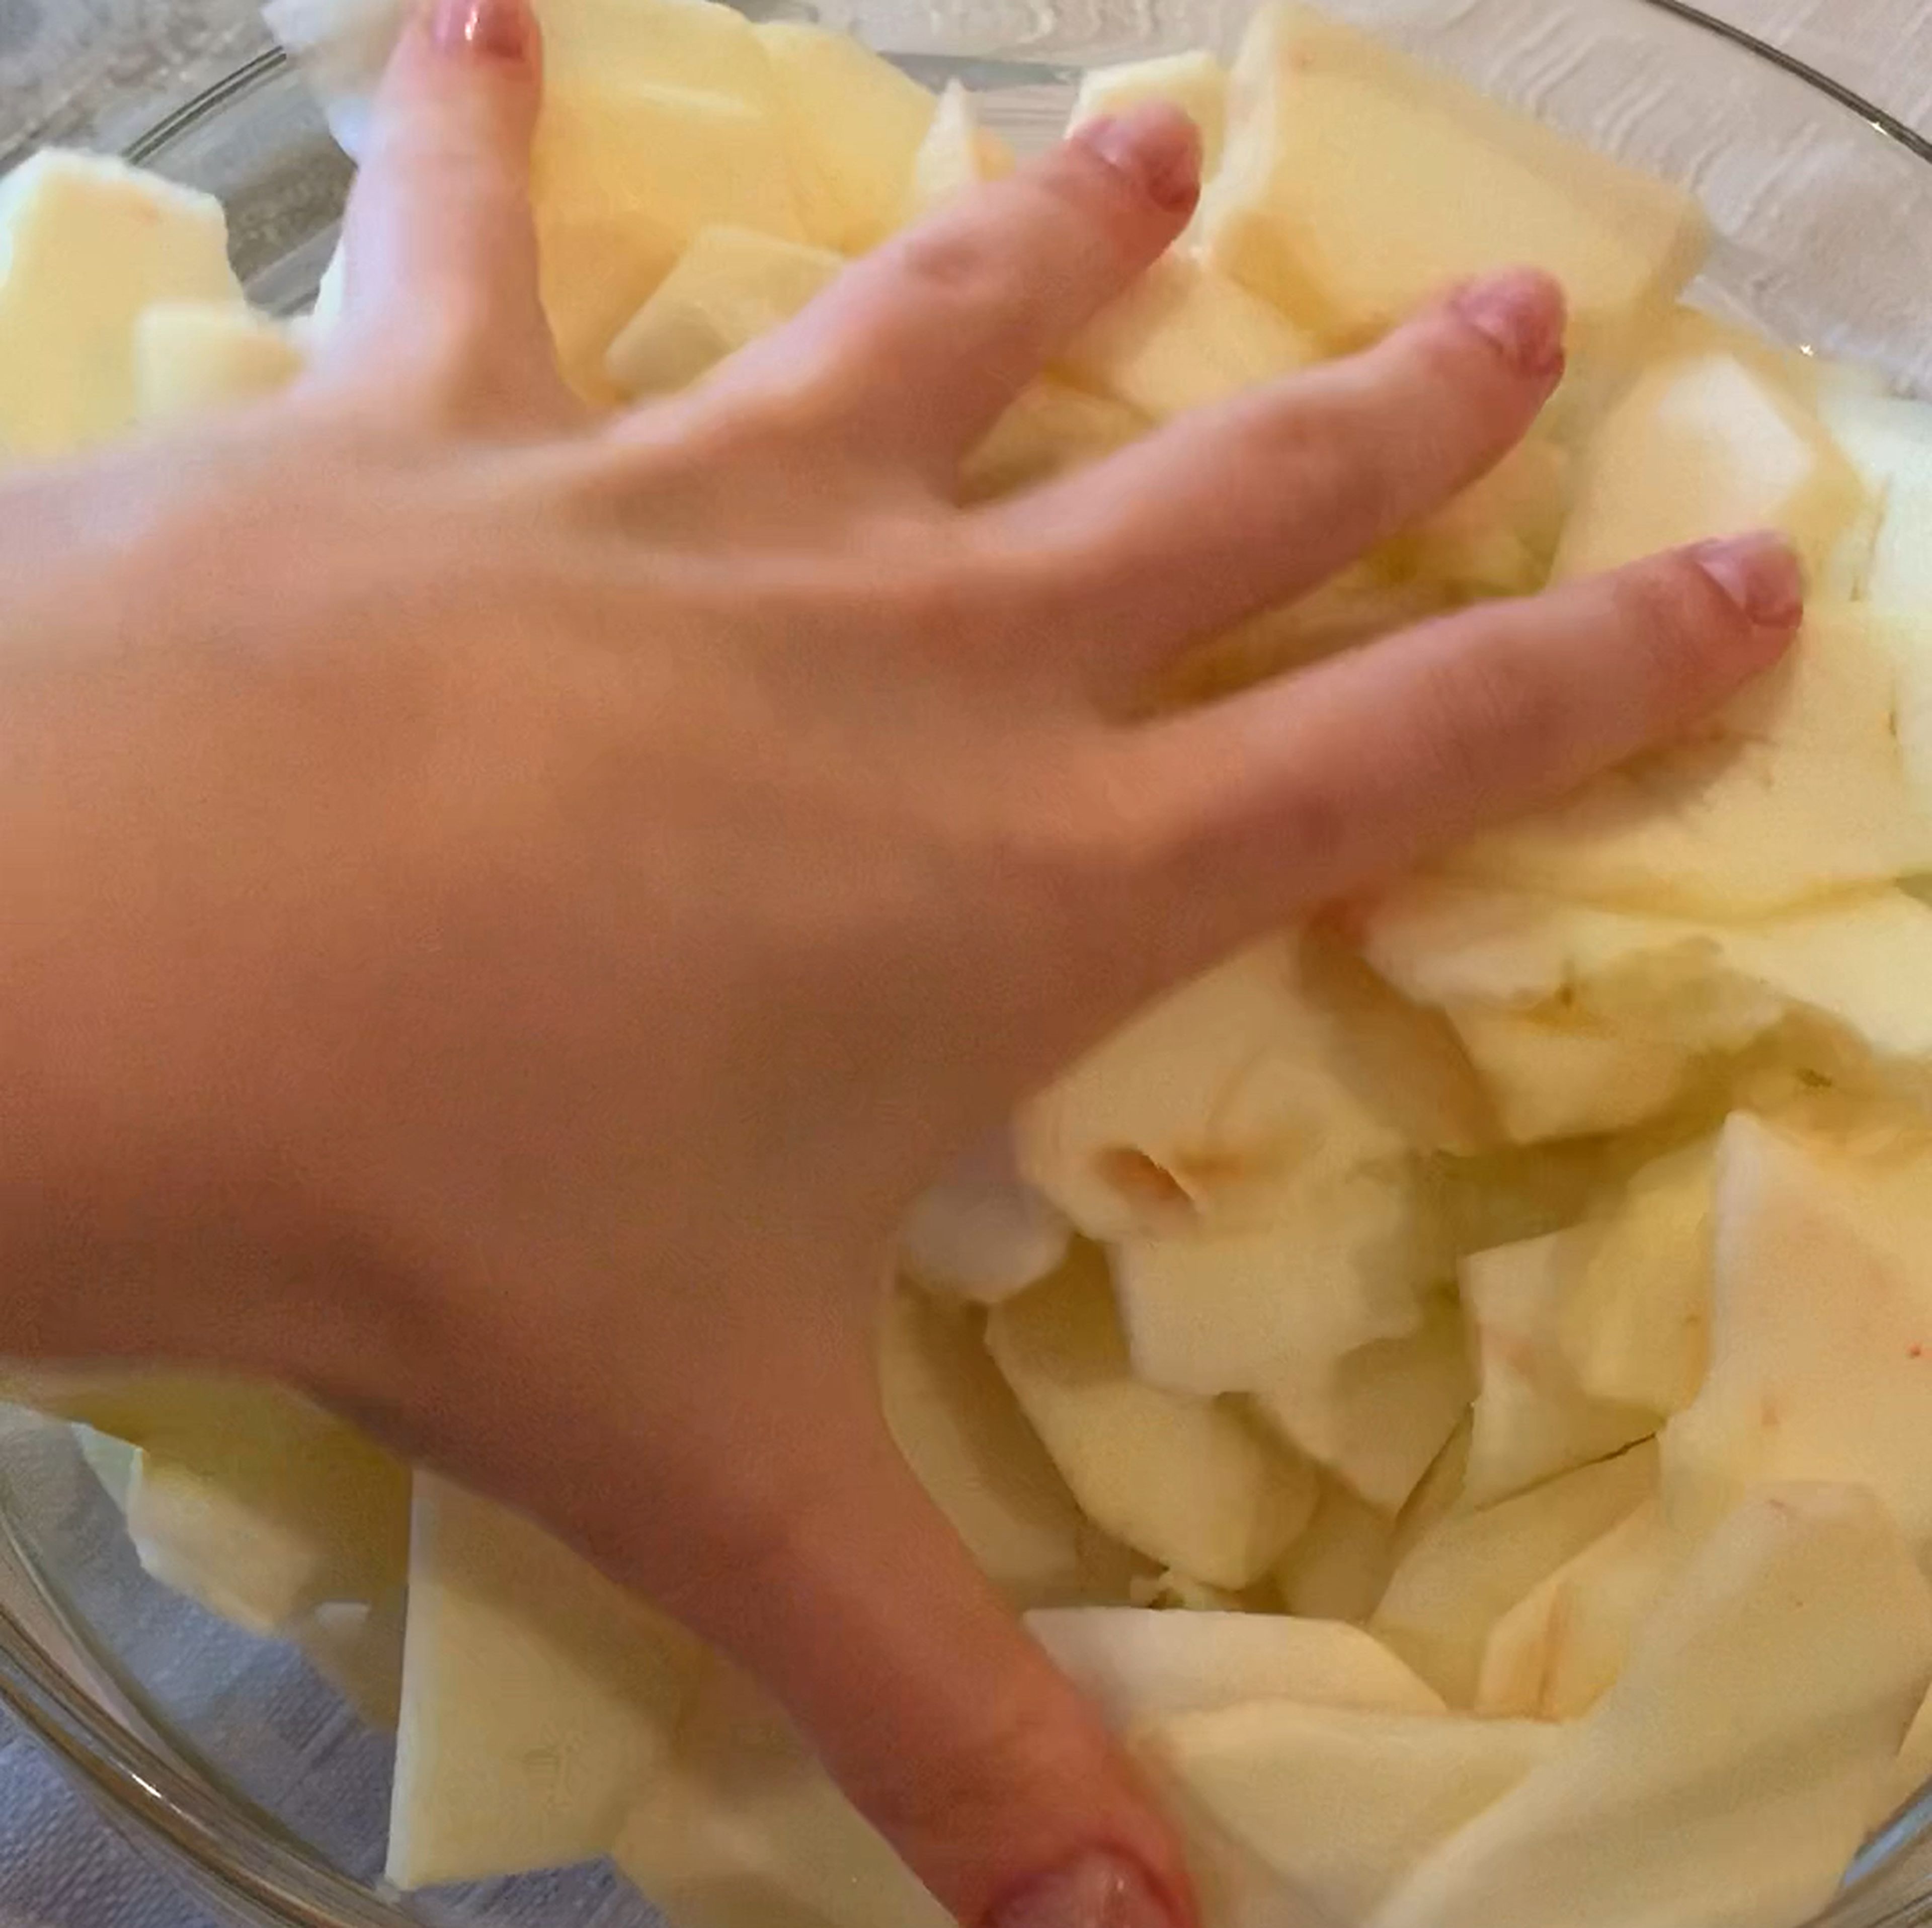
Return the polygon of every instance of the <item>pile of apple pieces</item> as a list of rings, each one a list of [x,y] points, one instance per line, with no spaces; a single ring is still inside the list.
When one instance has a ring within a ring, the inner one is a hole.
[[[958,1174],[914,1211],[882,1333],[882,1384],[896,1435],[974,1553],[1150,1768],[1186,1828],[1214,1928],[1306,1909],[1337,1924],[1797,1924],[1824,1904],[1860,1842],[1932,1772],[1932,1610],[1918,1570],[1932,1538],[1932,1156],[1923,1078],[1932,1050],[1923,679],[1932,657],[1932,412],[1677,305],[1703,234],[1692,205],[1355,36],[1293,8],[1258,16],[1230,76],[1203,53],[1094,75],[1080,115],[1163,94],[1196,117],[1216,168],[1188,242],[1074,343],[968,464],[965,493],[1000,494],[1094,458],[1174,414],[1370,339],[1448,280],[1519,259],[1558,271],[1575,307],[1574,375],[1543,429],[1490,481],[1318,595],[1204,649],[1162,697],[1194,700],[1476,597],[1519,592],[1678,541],[1774,524],[1806,555],[1820,606],[1792,661],[1704,733],[1329,923],[1259,945],[1148,1012],[1025,1108],[1006,1160]],[[276,1390],[155,1377],[20,1375],[11,1396],[75,1420],[152,1572],[253,1632],[295,1639],[399,1741],[390,1873],[410,1888],[609,1854],[688,1928],[881,1928],[940,1917],[755,1690],[524,1522],[394,1462],[344,1426]],[[572,382],[606,403],[678,389],[804,304],[848,257],[1011,160],[957,89],[937,100],[848,40],[690,0],[548,0],[548,91],[536,169],[548,309]],[[108,163],[49,154],[0,188],[0,450],[52,454],[274,390],[298,370],[329,313],[286,327],[247,307],[212,202]],[[282,0],[280,13],[352,146],[397,16]]]

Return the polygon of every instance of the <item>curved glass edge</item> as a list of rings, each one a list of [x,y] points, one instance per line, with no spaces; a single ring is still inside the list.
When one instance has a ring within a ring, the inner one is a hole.
[[[198,1894],[243,1928],[411,1928],[406,1918],[299,1852],[283,1845],[266,1826],[242,1832],[233,1806],[80,1694],[43,1637],[7,1602],[8,1588],[0,1583],[0,1701],[110,1815],[159,1852]],[[1817,1928],[1924,1928],[1932,1921],[1932,1894],[1912,1890],[1924,1870],[1912,1866],[1932,1838],[1932,1789],[1869,1846],[1841,1899],[1822,1918]],[[1807,85],[1920,160],[1932,166],[1932,139],[1807,61],[1684,0],[1641,0],[1641,3],[1724,40]],[[145,130],[123,151],[130,164],[150,165],[218,113],[280,76],[291,64],[280,48],[268,48]],[[956,78],[975,88],[1064,83],[1078,76],[1064,64],[908,55],[899,63],[928,85]],[[0,1579],[28,1587],[47,1614],[55,1612],[0,1511]]]

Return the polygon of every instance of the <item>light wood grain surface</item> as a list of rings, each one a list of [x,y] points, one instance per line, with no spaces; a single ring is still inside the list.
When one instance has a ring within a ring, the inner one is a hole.
[[[254,0],[0,0],[0,160],[56,138],[119,145],[254,50],[263,40]],[[0,1928],[219,1928],[106,1829],[30,1744],[0,1716]],[[1932,5],[1925,0],[1705,0],[1709,10],[1791,50],[1927,133],[1932,133]]]

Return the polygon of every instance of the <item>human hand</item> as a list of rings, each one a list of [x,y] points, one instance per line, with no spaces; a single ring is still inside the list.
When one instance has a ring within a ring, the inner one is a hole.
[[[1527,274],[1468,289],[1364,355],[1176,424],[1096,467],[1013,502],[962,511],[950,494],[959,460],[1059,343],[1174,239],[1192,205],[1198,162],[1186,124],[1156,109],[1095,130],[867,259],[803,317],[687,396],[610,421],[585,418],[554,374],[538,303],[524,169],[537,95],[534,27],[511,0],[475,0],[410,34],[392,73],[350,222],[344,322],[288,396],[187,437],[0,483],[0,821],[6,1255],[23,1350],[218,1362],[301,1384],[562,1533],[766,1678],[862,1807],[962,1918],[1048,1928],[1185,1918],[1186,1886],[1174,1840],[1094,1719],[1016,1627],[904,1470],[878,1417],[872,1333],[892,1225],[946,1157],[1150,994],[1256,934],[1573,784],[1711,707],[1789,641],[1799,595],[1782,550],[1750,544],[1454,617],[1210,709],[1136,723],[1136,693],[1186,645],[1304,590],[1466,486],[1515,442],[1561,373],[1559,299]]]

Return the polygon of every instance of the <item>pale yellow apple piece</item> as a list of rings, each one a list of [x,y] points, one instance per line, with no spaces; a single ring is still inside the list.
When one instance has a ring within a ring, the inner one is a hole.
[[[1402,1337],[1375,1342],[1331,1361],[1316,1355],[1282,1357],[1252,1396],[1256,1408],[1267,1422],[1303,1453],[1342,1480],[1376,1508],[1392,1516],[1406,1504],[1466,1414],[1476,1393],[1476,1378],[1460,1309],[1453,1296],[1442,1294],[1426,1303],[1417,1330]]]
[[[1203,49],[1102,67],[1084,73],[1067,127],[1070,133],[1094,119],[1123,116],[1150,101],[1162,100],[1178,108],[1193,121],[1201,136],[1202,178],[1210,178],[1219,166],[1226,129],[1228,75],[1220,61]]]
[[[1306,1462],[1270,1441],[1256,1423],[1228,1405],[1156,1390],[1132,1378],[1104,1266],[1089,1252],[1055,1279],[994,1308],[988,1319],[987,1346],[1087,1515],[1104,1530],[1156,1561],[1218,1586],[1240,1590],[1264,1575],[1308,1523],[1316,1500],[1316,1476]]]
[[[1836,387],[1828,390],[1820,403],[1823,419],[1878,505],[1878,526],[1862,595],[1872,606],[1921,621],[1932,608],[1932,405],[1886,394]]]
[[[1186,254],[1174,252],[1162,258],[1076,335],[1056,358],[1055,369],[1070,381],[1126,404],[1156,422],[1292,374],[1318,358],[1315,344],[1278,311],[1246,288]]]
[[[387,1877],[403,1890],[559,1867],[608,1852],[639,1791],[663,1765],[699,1660],[691,1639],[528,1521],[428,1474],[417,1477]]]
[[[958,490],[962,501],[968,504],[993,499],[1040,485],[1111,454],[1146,431],[1147,420],[1122,403],[1043,376],[1024,388],[962,466]]]
[[[1675,1516],[1694,1520],[1715,1517],[1755,1485],[1796,1479],[1867,1486],[1885,1503],[1914,1547],[1932,1549],[1932,1464],[1923,1444],[1932,1436],[1932,1138],[1916,1123],[1866,1142],[1825,1142],[1742,1114],[1726,1125],[1718,1158],[1710,1369],[1700,1394],[1663,1435],[1666,1502]]]
[[[757,28],[771,61],[786,150],[806,238],[848,254],[864,251],[883,239],[900,223],[916,156],[934,117],[935,97],[901,71],[848,36],[812,25],[775,20]]]
[[[1289,1898],[1307,1903],[1322,1923],[1358,1924],[1432,1850],[1558,1753],[1561,1731],[1540,1723],[1307,1706],[1274,1699],[1150,1722],[1132,1736],[1135,1752],[1160,1786],[1178,1786],[1226,1833],[1277,1873]]]
[[[1273,4],[1256,15],[1234,68],[1228,136],[1221,169],[1204,199],[1198,223],[1208,258],[1339,349],[1362,344],[1460,280],[1523,264],[1541,267],[1565,284],[1576,346],[1595,357],[1616,360],[1660,322],[1703,255],[1707,226],[1691,195],[1606,158],[1373,38],[1296,5]]]
[[[951,1928],[952,1918],[911,1874],[895,1852],[841,1793],[788,1721],[766,1695],[721,1661],[706,1660],[680,1722],[668,1756],[633,1789],[634,1803],[612,1851],[615,1864],[667,1918],[685,1928]]]
[[[1402,1510],[1396,1517],[1389,1549],[1394,1565],[1400,1565],[1424,1537],[1463,1507],[1467,1471],[1473,1440],[1473,1416],[1466,1416]]]
[[[124,1514],[140,1458],[140,1449],[128,1442],[100,1432],[85,1423],[74,1423],[70,1429],[82,1459],[116,1507]]]
[[[135,327],[140,314],[156,302],[177,301],[242,305],[242,293],[227,260],[225,217],[214,198],[100,157],[50,149],[32,157],[0,184],[0,454],[46,457],[94,445],[127,430],[136,418]]]
[[[843,257],[825,250],[742,228],[717,226],[700,229],[667,276],[618,333],[604,358],[604,373],[619,392],[633,398],[668,393],[690,385],[742,346],[789,320],[825,289],[846,265]]]
[[[1363,1088],[1335,1021],[1304,993],[1297,943],[1277,937],[1244,952],[1150,1006],[1073,1066],[1022,1110],[1017,1139],[1021,1170],[1085,1233],[1100,1238],[1202,1228],[1253,1229],[1275,1222],[1290,1189],[1313,1200],[1358,1171],[1402,1168],[1408,1148]]]
[[[1561,1344],[1580,1387],[1593,1398],[1673,1414],[1690,1404],[1702,1387],[1709,1363],[1715,1147],[1703,1140],[1646,1168],[1632,1178],[1621,1200],[1587,1234],[1579,1276],[1566,1292],[1561,1314]]]
[[[1324,1477],[1314,1516],[1277,1567],[1275,1579],[1281,1598],[1289,1614],[1312,1621],[1364,1624],[1374,1613],[1394,1566],[1394,1522],[1370,1506],[1340,1481]]]
[[[1096,1608],[1037,1611],[1026,1616],[1028,1629],[1118,1732],[1175,1715],[1208,1711],[1258,1699],[1286,1699],[1306,1705],[1439,1715],[1446,1711],[1440,1696],[1379,1643],[1354,1625],[1264,1614]]]
[[[1595,1705],[1621,1673],[1637,1630],[1702,1541],[1701,1532],[1673,1531],[1654,1499],[1639,1508],[1523,1597],[1493,1628],[1486,1648],[1476,1695],[1475,1711],[1485,1714],[1565,1720],[1579,1718]]]
[[[1623,1676],[1551,1758],[1442,1846],[1372,1920],[1378,1928],[1721,1928],[1806,1921],[1828,1904],[1862,1838],[1932,1669],[1932,1600],[1883,1507],[1858,1489],[1801,1486],[1766,1489],[1742,1507],[1684,1573],[1635,1641]]]
[[[1786,536],[1814,577],[1870,505],[1860,476],[1816,415],[1780,384],[1738,355],[1721,349],[1670,355],[1645,372],[1598,428],[1586,451],[1574,510],[1555,566],[1559,580],[1594,574],[1691,543],[1774,528]]]
[[[1391,574],[1429,580],[1456,601],[1526,595],[1544,586],[1549,580],[1566,521],[1574,484],[1574,459],[1551,435],[1534,431],[1478,482],[1418,526],[1385,547],[1379,559]]]
[[[1466,1003],[1450,1009],[1448,1017],[1486,1087],[1505,1134],[1514,1142],[1525,1145],[1631,1129],[1666,1114],[1690,1096],[1700,1068],[1696,1053],[1670,1041],[1630,1036],[1552,1014]]]
[[[1478,1351],[1480,1387],[1474,1404],[1473,1441],[1463,1495],[1468,1506],[1480,1508],[1610,1456],[1656,1434],[1664,1417],[1659,1411],[1598,1400],[1582,1389],[1562,1345],[1563,1321],[1570,1296],[1588,1264],[1594,1236],[1589,1228],[1580,1228],[1471,1256],[1460,1270],[1462,1299]]]
[[[352,1602],[324,1603],[285,1632],[300,1648],[319,1674],[334,1687],[364,1724],[381,1732],[394,1732],[400,1714],[406,1594],[400,1588],[376,1604]]]
[[[1473,1705],[1485,1648],[1493,1627],[1524,1595],[1654,1495],[1658,1481],[1657,1449],[1646,1443],[1610,1460],[1579,1469],[1492,1507],[1453,1513],[1420,1537],[1399,1565],[1370,1625],[1372,1630],[1456,1707]]]
[[[1124,1600],[1135,1566],[1131,1555],[1085,1518],[986,1351],[982,1322],[975,1311],[902,1286],[888,1300],[880,1334],[880,1393],[887,1426],[914,1472],[964,1541],[977,1564],[1013,1604],[1022,1606]]]
[[[914,159],[904,218],[910,223],[937,211],[975,186],[1003,178],[1012,171],[1016,158],[1006,142],[982,126],[972,94],[956,79],[941,92],[928,127]]]
[[[1904,692],[1899,646],[1882,618],[1858,607],[1814,610],[1792,654],[1686,740],[1642,756],[1534,818],[1481,836],[1452,855],[1448,868],[1460,876],[1597,904],[1684,917],[1762,918],[1857,887],[1885,885],[1932,866],[1932,824],[1909,777],[1896,724]]]
[[[136,420],[144,424],[170,422],[266,397],[283,389],[302,371],[307,358],[292,328],[262,313],[225,301],[161,301],[144,309],[134,322],[134,358]]]

